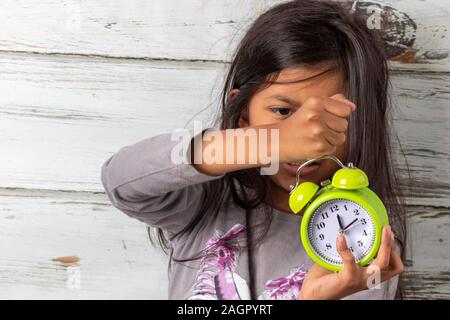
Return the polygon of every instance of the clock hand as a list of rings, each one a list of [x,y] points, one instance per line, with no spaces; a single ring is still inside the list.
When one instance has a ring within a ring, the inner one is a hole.
[[[345,231],[356,222],[358,221],[358,218],[355,218],[352,222],[343,229],[343,231]]]
[[[344,229],[342,223],[341,219],[340,218],[339,214],[337,214],[337,218],[339,225],[339,232],[342,233]]]
[[[360,220],[356,223],[355,223],[350,226],[351,225],[347,226],[348,227],[344,230],[346,231],[351,228],[358,225],[363,221]]]

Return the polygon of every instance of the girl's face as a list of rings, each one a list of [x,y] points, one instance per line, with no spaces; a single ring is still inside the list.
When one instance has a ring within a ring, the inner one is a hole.
[[[300,82],[288,84],[273,84],[253,96],[249,104],[248,109],[242,112],[239,125],[241,127],[270,124],[285,120],[298,108],[286,102],[272,97],[273,96],[283,96],[289,99],[298,102],[301,106],[310,96],[331,96],[338,93],[343,93],[345,96],[343,76],[339,71],[333,71],[327,72],[320,76],[314,77],[330,67],[328,64],[323,63],[314,66],[302,68],[288,69],[283,70],[275,81],[283,82],[311,78],[307,80]],[[290,192],[290,185],[295,184],[295,175],[286,168],[280,163],[278,174],[268,176],[270,180],[274,185],[278,192]],[[301,181],[311,181],[317,183],[330,178],[338,168],[337,164],[333,161],[325,160],[319,163],[319,168],[315,171],[303,177]],[[345,161],[348,147],[348,141],[345,144],[338,147],[334,155],[342,161]],[[231,93],[231,96],[238,93],[238,90]],[[298,159],[303,162],[309,159]]]

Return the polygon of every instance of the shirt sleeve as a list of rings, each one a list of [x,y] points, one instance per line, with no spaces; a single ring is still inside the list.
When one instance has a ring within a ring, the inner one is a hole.
[[[216,176],[201,173],[191,164],[191,144],[193,132],[189,131],[190,138],[186,142],[174,141],[170,133],[162,134],[149,138],[132,145],[124,147],[109,158],[103,165],[101,171],[101,179],[107,195],[114,206],[129,216],[137,219],[153,227],[160,227],[171,236],[181,230],[200,209],[204,198],[208,190],[208,182],[222,178],[224,174]],[[179,143],[183,143],[180,154],[185,160],[181,163],[174,163],[172,155],[174,148],[180,147]]]

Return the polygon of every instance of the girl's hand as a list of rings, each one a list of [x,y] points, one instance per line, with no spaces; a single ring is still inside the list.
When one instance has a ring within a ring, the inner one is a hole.
[[[294,162],[311,159],[319,156],[335,153],[336,147],[345,143],[349,115],[357,108],[354,104],[345,98],[344,94],[337,94],[331,97],[311,97],[297,110],[290,116],[284,120],[273,123],[249,127],[239,128],[244,131],[264,128],[265,134],[272,129],[280,130],[276,146],[272,146],[269,138],[264,142],[270,145],[268,149],[278,151],[278,162]],[[198,171],[211,175],[220,175],[226,172],[271,165],[259,158],[261,151],[256,151],[257,161],[250,162],[252,153],[255,153],[253,146],[260,146],[260,142],[252,143],[244,143],[244,149],[237,149],[238,144],[231,145],[231,152],[226,142],[221,145],[220,141],[227,141],[226,131],[236,129],[227,129],[220,132],[222,138],[217,140],[202,139],[201,144],[195,145],[192,138],[192,149],[191,158],[194,159],[194,154],[206,150],[218,150],[219,154],[227,154],[234,162],[209,163],[207,160],[195,165]],[[243,162],[236,161],[239,154]],[[261,152],[265,154],[266,150]]]
[[[380,248],[377,257],[369,267],[361,267],[357,265],[351,252],[348,248],[345,239],[344,235],[339,235],[337,239],[337,250],[342,258],[344,265],[343,269],[338,272],[332,272],[323,268],[316,264],[311,267],[304,281],[300,292],[299,299],[313,299],[318,300],[339,299],[357,292],[367,289],[374,272],[380,272],[381,283],[403,272],[404,266],[399,255],[396,250],[394,237],[390,226],[386,225],[383,229]]]
[[[352,112],[356,109],[356,105],[346,99],[343,94],[337,94],[331,97],[309,97],[301,107],[288,118],[276,124],[279,130],[280,146],[279,158],[281,162],[292,162],[311,159],[320,156],[334,153],[337,146],[344,144],[346,137],[346,133],[348,126],[348,118]]]

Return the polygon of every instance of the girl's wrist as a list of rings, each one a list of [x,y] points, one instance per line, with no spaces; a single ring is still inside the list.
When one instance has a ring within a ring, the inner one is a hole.
[[[279,152],[278,148],[278,133],[272,132],[273,126],[256,126],[234,129],[206,131],[199,142],[196,144],[194,138],[191,142],[192,150],[191,158],[194,165],[199,171],[209,174],[216,175],[220,175],[228,172],[257,167],[263,167],[270,166],[274,159],[279,163],[278,156]],[[193,159],[198,159],[195,163]],[[202,156],[195,155],[200,153]]]

